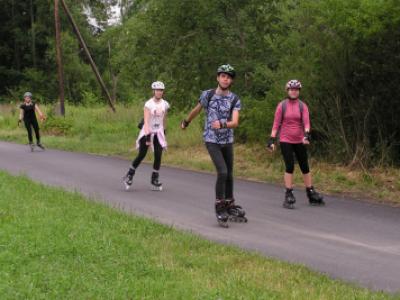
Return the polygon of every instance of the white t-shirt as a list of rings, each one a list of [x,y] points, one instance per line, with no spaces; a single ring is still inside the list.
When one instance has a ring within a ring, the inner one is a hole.
[[[148,109],[150,113],[149,127],[152,132],[162,129],[164,124],[163,123],[165,115],[170,107],[169,103],[163,99],[161,99],[158,101],[154,100],[154,98],[152,98],[146,102],[144,107]]]

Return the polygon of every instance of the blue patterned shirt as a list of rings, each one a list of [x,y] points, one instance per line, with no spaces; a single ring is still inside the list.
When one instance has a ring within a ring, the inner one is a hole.
[[[233,103],[236,96],[235,94],[231,92],[226,96],[214,94],[208,102],[208,95],[213,90],[206,90],[208,91],[203,91],[200,97],[199,102],[204,109],[206,113],[204,129],[203,135],[204,141],[209,143],[224,144],[229,144],[234,142],[234,131],[232,128],[228,128],[212,129],[212,122],[219,120],[224,121],[228,121]],[[241,110],[241,103],[239,97],[233,110]]]

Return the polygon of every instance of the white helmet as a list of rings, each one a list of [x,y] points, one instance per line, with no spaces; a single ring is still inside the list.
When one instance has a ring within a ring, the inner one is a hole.
[[[28,92],[24,93],[24,98],[27,97],[32,98],[32,96],[33,96],[31,92]]]
[[[300,81],[295,79],[288,81],[286,85],[286,90],[291,89],[300,89],[298,90],[302,89],[302,85]]]
[[[152,89],[155,90],[164,90],[165,88],[165,87],[164,83],[160,81],[155,81],[157,82],[153,82],[151,86]]]

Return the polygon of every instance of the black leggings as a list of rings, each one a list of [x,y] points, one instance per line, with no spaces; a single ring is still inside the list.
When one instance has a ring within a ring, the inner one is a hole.
[[[294,170],[294,154],[295,154],[300,167],[301,171],[303,174],[307,174],[310,172],[309,168],[307,150],[306,146],[303,144],[297,144],[285,143],[281,142],[280,145],[281,150],[284,160],[286,168],[286,173],[293,174]]]
[[[163,149],[158,140],[158,139],[157,135],[154,135],[153,144],[154,142],[154,160],[153,167],[156,171],[160,170],[162,154]],[[145,157],[147,153],[149,147],[146,143],[146,136],[143,136],[140,140],[140,144],[139,151],[138,155],[132,163],[132,167],[135,169],[137,168]]]
[[[39,126],[36,118],[34,119],[30,119],[24,120],[24,123],[27,130],[28,134],[29,143],[32,144],[33,142],[32,131],[32,127],[33,127],[35,134],[37,143],[40,143],[40,139]]]
[[[233,148],[233,144],[222,144],[206,143],[206,147],[215,166],[217,171],[217,179],[215,189],[216,199],[222,200],[225,199],[233,199],[233,161],[234,157]]]

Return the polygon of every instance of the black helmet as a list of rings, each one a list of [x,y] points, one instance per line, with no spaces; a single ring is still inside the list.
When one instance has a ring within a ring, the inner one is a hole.
[[[236,72],[234,68],[230,65],[229,64],[226,64],[219,66],[217,72],[218,75],[222,73],[228,74],[229,75],[233,78],[235,78],[236,74]]]

